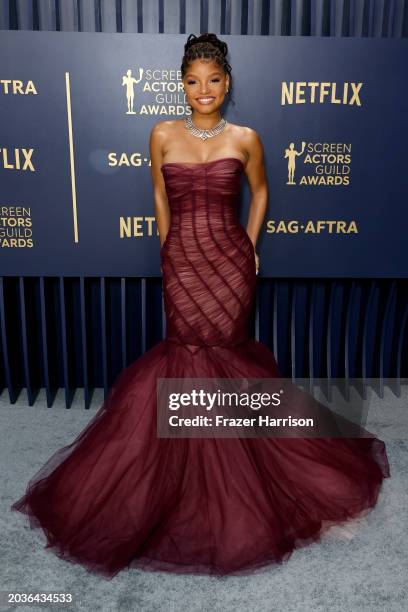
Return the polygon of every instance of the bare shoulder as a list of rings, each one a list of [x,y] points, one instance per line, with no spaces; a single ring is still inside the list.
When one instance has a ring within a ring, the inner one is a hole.
[[[247,155],[250,163],[249,165],[253,165],[254,167],[263,165],[264,151],[263,144],[260,136],[257,131],[249,127],[245,127],[243,135],[243,144],[246,150]]]
[[[174,133],[174,131],[179,129],[182,123],[182,120],[175,120],[177,119],[172,120],[167,119],[167,120],[158,121],[154,125],[151,131],[151,134],[157,136],[167,136],[170,134]]]
[[[262,141],[257,131],[251,127],[234,124],[230,124],[232,130],[232,134],[236,135],[237,140],[245,151],[248,160],[255,157],[262,158],[263,152],[263,148]]]
[[[163,152],[168,148],[168,143],[172,141],[180,127],[180,120],[163,120],[155,123],[150,132],[150,155],[153,163],[159,167],[162,162]]]
[[[252,150],[254,151],[257,149],[262,149],[262,143],[261,138],[257,131],[251,127],[247,127],[243,126],[242,129],[242,136],[244,143],[248,150]]]
[[[253,128],[246,126],[235,124],[228,122],[229,125],[231,130],[238,136],[245,139],[246,140],[253,140],[260,139],[260,138],[257,132]]]

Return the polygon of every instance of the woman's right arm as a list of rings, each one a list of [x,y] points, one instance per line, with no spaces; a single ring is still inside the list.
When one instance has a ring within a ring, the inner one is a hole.
[[[157,225],[159,232],[161,245],[164,244],[170,225],[171,216],[165,186],[164,180],[161,168],[163,156],[163,152],[166,136],[164,122],[157,122],[151,130],[149,147],[150,149],[151,171],[153,186],[154,208]]]

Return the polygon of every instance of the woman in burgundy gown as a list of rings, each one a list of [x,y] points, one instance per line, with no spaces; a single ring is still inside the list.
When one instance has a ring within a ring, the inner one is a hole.
[[[218,574],[245,573],[267,564],[287,559],[296,547],[318,539],[329,526],[359,516],[375,505],[383,479],[390,474],[384,443],[374,436],[349,438],[161,438],[157,437],[156,378],[269,378],[282,377],[270,349],[249,336],[248,321],[253,303],[259,259],[254,250],[266,203],[262,147],[254,131],[225,123],[218,111],[232,81],[225,46],[213,33],[187,39],[182,67],[183,81],[194,122],[168,121],[158,123],[152,131],[150,143],[157,219],[162,242],[161,255],[167,330],[166,337],[120,373],[95,417],[72,443],[57,451],[30,481],[24,496],[11,507],[29,516],[30,526],[43,528],[49,547],[60,557],[109,578],[128,567],[177,572]],[[245,170],[254,196],[247,231],[238,223],[237,209],[241,177]],[[216,126],[212,134],[200,129]]]

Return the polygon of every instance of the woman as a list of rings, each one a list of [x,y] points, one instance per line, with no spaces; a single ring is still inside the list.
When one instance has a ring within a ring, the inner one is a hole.
[[[12,508],[29,514],[31,527],[43,527],[49,546],[62,558],[83,564],[88,570],[110,577],[129,567],[212,574],[244,573],[264,565],[286,559],[295,547],[317,539],[330,526],[358,516],[375,505],[383,479],[390,474],[384,443],[373,436],[342,438],[158,438],[156,430],[156,384],[158,378],[278,378],[282,377],[270,349],[250,337],[248,322],[253,303],[259,259],[254,250],[268,201],[261,140],[254,130],[225,122],[219,110],[232,85],[226,45],[213,34],[188,37],[182,64],[183,86],[193,114],[189,119],[160,122],[153,127],[150,143],[155,207],[161,242],[161,254],[167,324],[167,337],[120,373],[98,413],[73,443],[56,452],[30,482],[26,493]],[[242,174],[246,173],[252,196],[247,232],[238,222],[237,209]]]

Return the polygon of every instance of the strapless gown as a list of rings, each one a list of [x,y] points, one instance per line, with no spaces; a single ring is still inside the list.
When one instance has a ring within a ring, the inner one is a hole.
[[[384,478],[390,475],[384,442],[374,436],[365,438],[158,438],[156,430],[156,383],[158,377],[273,378],[282,376],[270,348],[250,337],[248,326],[256,284],[255,261],[252,243],[238,219],[237,210],[243,166],[238,158],[228,157],[202,163],[166,163],[162,167],[171,214],[171,225],[161,251],[167,332],[165,338],[119,373],[102,406],[74,441],[57,451],[29,481],[24,496],[13,504],[12,509],[27,514],[31,528],[43,528],[47,547],[64,560],[81,564],[89,571],[110,578],[125,568],[204,574],[241,574],[288,559],[294,549],[317,540],[330,525],[362,515],[375,505]]]

